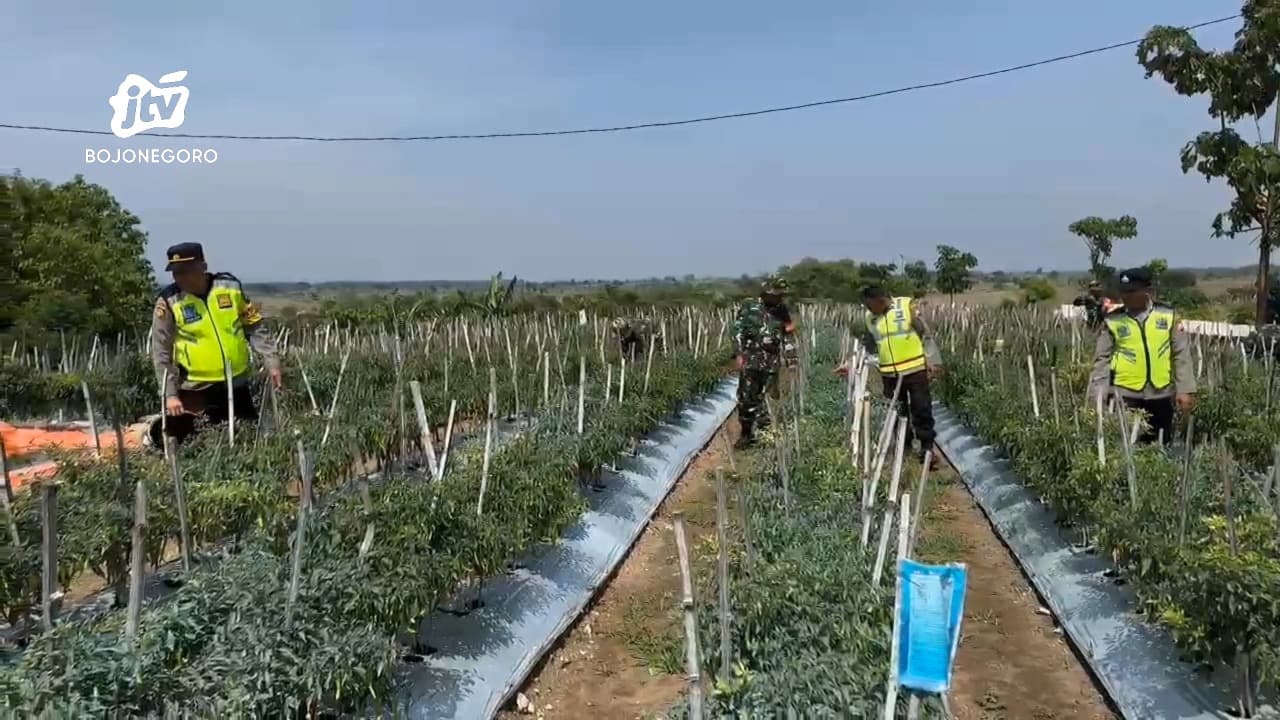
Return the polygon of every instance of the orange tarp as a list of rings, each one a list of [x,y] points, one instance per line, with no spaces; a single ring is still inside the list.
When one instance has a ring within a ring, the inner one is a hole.
[[[95,445],[92,433],[87,430],[51,430],[29,427],[17,427],[0,421],[0,435],[3,439],[6,453],[11,460],[39,454],[50,449],[93,449]],[[56,474],[58,465],[50,460],[10,469],[9,479],[15,491],[31,481],[47,478]],[[141,447],[147,424],[130,426],[125,432],[125,446],[132,448]],[[103,449],[116,447],[115,431],[99,432],[100,445]]]

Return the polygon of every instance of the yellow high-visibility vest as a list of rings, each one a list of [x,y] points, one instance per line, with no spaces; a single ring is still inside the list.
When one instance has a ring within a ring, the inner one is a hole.
[[[1112,384],[1117,387],[1139,393],[1149,384],[1159,391],[1172,385],[1172,338],[1176,321],[1172,309],[1166,306],[1155,305],[1150,309],[1144,323],[1140,323],[1123,310],[1112,313],[1105,318],[1105,323],[1114,341],[1114,348],[1110,362]]]
[[[186,293],[172,285],[163,295],[173,313],[176,326],[174,360],[185,372],[187,381],[199,383],[221,382],[227,379],[227,366],[233,379],[250,371],[250,346],[244,325],[259,322],[262,318],[247,301],[239,281],[226,273],[214,275],[207,299]]]
[[[903,374],[925,367],[927,363],[923,339],[912,327],[911,297],[895,297],[890,309],[881,317],[867,313],[867,326],[877,343],[877,353],[880,372],[886,374]]]

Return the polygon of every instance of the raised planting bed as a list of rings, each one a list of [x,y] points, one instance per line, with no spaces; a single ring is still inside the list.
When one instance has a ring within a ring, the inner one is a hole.
[[[514,570],[485,583],[478,594],[484,605],[468,613],[439,610],[423,623],[421,637],[433,650],[421,663],[403,668],[408,716],[420,720],[491,718],[507,703],[541,658],[578,617],[620,563],[681,475],[734,408],[736,380],[723,382],[714,392],[685,406],[677,415],[664,422],[641,443],[635,456],[619,460],[617,470],[604,469],[598,489],[587,491],[588,510],[566,530],[558,541],[534,547],[518,561]],[[470,590],[450,604],[457,608],[473,598]]]
[[[1191,339],[1200,386],[1194,421],[1181,417],[1173,449],[1130,445],[1141,417],[1085,398],[1089,366],[1088,343],[1068,326],[1044,326],[1029,312],[968,315],[940,323],[952,352],[938,394],[950,412],[940,411],[940,442],[982,507],[1125,717],[1276,717],[1273,699],[1280,676],[1280,529],[1273,449],[1280,438],[1275,367],[1243,357],[1234,341],[1203,337]]]

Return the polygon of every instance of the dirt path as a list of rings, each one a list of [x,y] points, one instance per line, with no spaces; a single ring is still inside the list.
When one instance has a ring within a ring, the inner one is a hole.
[[[953,471],[947,469],[934,476],[940,483],[931,485],[918,553],[922,560],[934,562],[961,561],[968,565],[969,579],[964,618],[950,702],[958,720],[1110,720],[1116,717],[1050,616],[1040,611],[1040,603],[1010,553],[998,538],[982,512]]]
[[[706,555],[706,542],[715,543],[715,469],[728,466],[728,447],[736,438],[736,423],[730,422],[717,435],[681,478],[616,574],[593,604],[546,659],[522,691],[534,710],[522,714],[510,708],[499,716],[503,720],[538,717],[548,720],[601,720],[651,718],[669,710],[685,692],[683,641],[678,597],[680,578],[671,523],[672,512],[684,513],[692,555]]]

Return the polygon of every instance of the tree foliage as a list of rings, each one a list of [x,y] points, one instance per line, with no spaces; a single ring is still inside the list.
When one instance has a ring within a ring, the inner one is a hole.
[[[904,265],[903,270],[904,280],[911,290],[912,296],[921,297],[928,292],[933,282],[932,274],[927,265],[924,261],[913,261]]]
[[[955,294],[964,292],[974,285],[971,272],[978,264],[977,258],[971,253],[961,251],[954,247],[940,244],[937,248],[938,254],[935,264],[937,290],[946,293],[953,299]]]
[[[123,208],[107,189],[77,177],[56,187],[47,181],[14,176],[0,181],[0,252],[5,280],[0,298],[0,332],[12,332],[30,340],[62,332],[110,335],[139,328],[147,323],[155,285],[153,270],[145,258],[147,235],[139,227],[140,219]]]
[[[785,278],[795,296],[816,300],[834,300],[840,302],[859,302],[861,289],[869,284],[876,284],[891,292],[910,293],[913,288],[908,278],[896,274],[897,264],[859,263],[855,260],[820,260],[813,258],[806,258],[793,265],[784,265],[778,268],[778,274]]]
[[[1259,122],[1280,95],[1280,0],[1248,0],[1242,7],[1243,23],[1230,50],[1218,52],[1203,49],[1186,29],[1166,26],[1155,26],[1138,46],[1137,57],[1149,77],[1157,74],[1183,96],[1209,96],[1209,115],[1218,121],[1219,128],[1198,134],[1181,151],[1181,166],[1184,173],[1194,170],[1209,180],[1225,181],[1235,195],[1228,209],[1217,214],[1210,225],[1215,237],[1257,232],[1259,243],[1257,322],[1264,322],[1271,248],[1280,242],[1280,123],[1278,115],[1270,144],[1248,142],[1230,125],[1249,119]]]
[[[1131,216],[1125,215],[1118,218],[1109,219],[1093,216],[1080,219],[1070,224],[1068,230],[1082,239],[1085,243],[1089,252],[1090,271],[1095,279],[1101,282],[1107,281],[1114,273],[1114,268],[1107,264],[1114,248],[1114,240],[1131,239],[1137,235],[1137,220]]]

